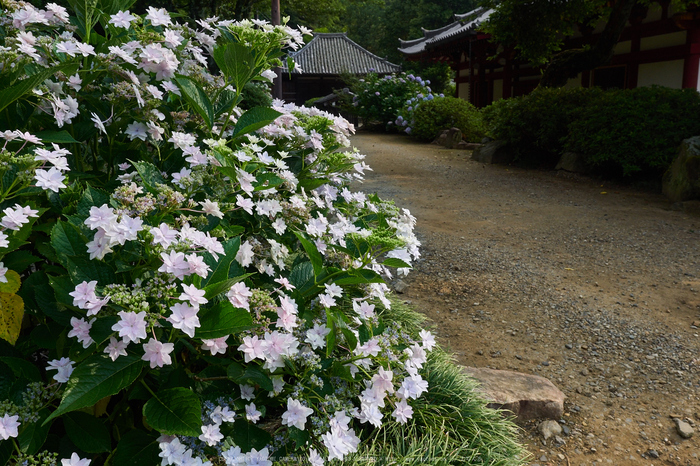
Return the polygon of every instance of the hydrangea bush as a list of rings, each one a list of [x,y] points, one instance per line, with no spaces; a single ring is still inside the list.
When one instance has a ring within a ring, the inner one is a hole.
[[[411,130],[410,123],[413,119],[413,112],[420,102],[432,100],[436,97],[431,90],[429,80],[424,80],[420,77],[405,73],[380,76],[375,73],[371,73],[363,78],[353,81],[352,86],[353,98],[349,110],[360,117],[368,124],[375,122],[385,126],[388,130],[393,128],[410,134]]]
[[[177,23],[167,11],[151,7],[143,17],[129,13],[130,0],[100,0],[75,6],[73,14],[50,2],[42,9],[9,1],[0,22],[1,106],[4,143],[0,163],[0,464],[123,465],[271,465],[276,458],[317,465],[353,454],[366,434],[389,420],[404,424],[412,415],[411,404],[429,388],[421,372],[435,341],[429,331],[410,336],[398,323],[381,319],[390,304],[384,279],[407,272],[419,254],[410,213],[378,198],[347,190],[368,168],[359,153],[343,150],[353,129],[345,120],[320,111],[282,103],[241,111],[241,91],[248,82],[270,80],[285,47],[298,48],[304,32],[256,21],[200,20],[195,28]]]

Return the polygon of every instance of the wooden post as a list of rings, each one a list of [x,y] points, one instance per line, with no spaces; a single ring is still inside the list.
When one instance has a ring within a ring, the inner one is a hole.
[[[277,75],[273,83],[273,97],[279,99],[283,99],[282,76],[282,68],[277,68],[274,70]],[[273,25],[281,25],[280,0],[271,0],[271,19]]]

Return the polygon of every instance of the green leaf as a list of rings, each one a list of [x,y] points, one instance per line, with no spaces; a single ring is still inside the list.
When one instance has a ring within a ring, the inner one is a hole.
[[[106,204],[109,205],[109,195],[102,191],[95,189],[88,184],[84,192],[82,197],[78,203],[77,210],[78,215],[85,218],[89,217],[91,207],[100,207]]]
[[[278,176],[272,173],[264,173],[257,176],[256,180],[253,184],[255,188],[255,191],[260,191],[273,188],[279,186],[284,183],[284,180]]]
[[[201,417],[201,404],[197,395],[189,389],[179,387],[160,391],[143,406],[143,413],[150,426],[164,434],[172,435],[200,436],[202,422]]]
[[[57,302],[67,306],[73,306],[73,297],[69,293],[74,291],[75,286],[67,275],[61,275],[57,277],[49,277],[50,284],[54,291],[56,300]]]
[[[253,78],[253,73],[255,66],[255,60],[248,47],[238,43],[228,42],[214,47],[213,56],[215,61],[225,76],[233,82],[233,86],[238,90],[242,90],[245,84]]]
[[[236,308],[228,301],[223,301],[210,308],[200,310],[199,317],[201,326],[196,329],[195,336],[202,339],[213,339],[238,333],[248,329],[252,328],[253,324],[252,318],[249,312],[244,309]]]
[[[269,444],[272,439],[271,435],[267,432],[244,420],[239,418],[233,424],[231,431],[231,435],[236,445],[240,446],[243,451],[249,451],[253,448],[260,450]]]
[[[248,273],[240,276],[209,285],[204,287],[205,293],[205,298],[209,300],[214,297],[218,296],[220,294],[228,291],[234,284],[244,280],[251,276],[255,273]]]
[[[9,105],[31,91],[45,80],[54,75],[71,65],[63,64],[58,66],[45,69],[24,79],[14,85],[0,91],[0,111],[4,110]]]
[[[41,131],[34,134],[39,138],[45,143],[51,143],[66,144],[77,143],[81,142],[76,140],[65,130],[60,131]]]
[[[49,420],[78,409],[91,406],[107,396],[115,394],[135,381],[141,372],[144,362],[136,355],[123,356],[114,361],[104,355],[93,355],[77,366],[73,372],[69,380],[61,402],[57,409],[50,415]]]
[[[254,107],[244,113],[238,120],[235,126],[231,137],[232,139],[242,135],[248,134],[268,125],[283,114],[268,107]]]
[[[224,251],[224,257],[219,257],[218,259],[209,253],[205,253],[203,258],[205,262],[211,269],[210,273],[202,282],[202,287],[205,287],[209,284],[215,284],[227,280],[229,277],[229,271],[237,253],[240,247],[241,241],[240,237],[236,237],[228,240],[222,244]]]
[[[99,453],[111,451],[111,441],[108,429],[99,419],[89,414],[78,411],[74,411],[62,417],[67,434],[70,439],[78,448],[87,453]]]
[[[64,258],[62,262],[65,266],[74,284],[78,284],[87,281],[97,280],[101,284],[107,284],[114,283],[116,280],[114,272],[107,263],[99,261],[91,260],[81,257],[72,257],[70,258]]]
[[[411,265],[400,259],[396,258],[386,258],[382,263],[382,265],[390,267],[399,268],[411,268]]]
[[[58,221],[51,232],[51,243],[53,247],[59,255],[70,256],[86,256],[87,252],[86,245],[87,241],[77,227],[67,222],[62,221]]]
[[[360,269],[358,270],[354,270],[341,274],[332,281],[338,285],[350,285],[370,283],[385,283],[381,276],[372,270],[368,269]]]
[[[294,266],[289,277],[290,283],[295,287],[297,292],[302,293],[306,291],[315,285],[313,267],[310,261],[305,261]]]
[[[41,375],[38,368],[30,362],[24,359],[15,357],[3,356],[0,357],[0,361],[6,364],[12,371],[17,378],[22,378],[30,380],[32,382],[41,382],[42,380]]]
[[[237,383],[242,384],[258,385],[265,390],[269,391],[273,391],[274,389],[271,378],[259,367],[251,364],[246,366],[245,370],[240,372],[241,368],[232,364],[227,369],[227,376]]]
[[[312,241],[307,238],[305,234],[301,232],[295,231],[294,233],[301,243],[308,256],[313,267],[314,275],[317,277],[322,273],[323,269],[323,259],[316,246]]]
[[[240,102],[241,96],[236,99],[236,93],[230,90],[224,89],[221,93],[217,102],[215,106],[215,115],[218,117],[223,113],[228,111]]]
[[[0,441],[0,466],[5,466],[9,461],[13,455],[15,451],[13,442],[8,439],[4,441]]]
[[[24,427],[17,438],[21,451],[26,454],[33,455],[39,452],[46,440],[52,423],[44,424],[50,412],[46,409],[42,409],[39,413],[39,417],[37,421]]]
[[[19,273],[24,272],[31,264],[42,261],[42,259],[33,255],[28,251],[24,250],[17,250],[3,257],[2,260],[4,266]]]
[[[178,85],[181,91],[183,97],[187,102],[205,121],[208,127],[211,128],[214,120],[214,110],[211,102],[204,90],[193,80],[187,77],[178,74],[174,79]]]
[[[135,167],[149,192],[154,193],[156,192],[156,185],[166,183],[159,169],[154,165],[148,162],[138,161],[132,161],[133,166]]]
[[[301,430],[294,426],[290,426],[287,432],[287,436],[295,442],[295,447],[298,449],[306,445],[310,435],[308,430]]]
[[[133,466],[156,465],[161,463],[161,459],[159,456],[160,450],[158,442],[156,437],[144,431],[138,430],[131,430],[124,435],[119,442],[112,461],[113,466]]]

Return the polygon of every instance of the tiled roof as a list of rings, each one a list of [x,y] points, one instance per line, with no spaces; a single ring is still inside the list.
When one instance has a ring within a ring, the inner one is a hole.
[[[369,52],[347,37],[346,33],[317,33],[311,41],[298,51],[288,54],[301,69],[301,73],[306,74],[338,75],[344,72],[355,74],[366,74],[373,71],[380,74],[386,74],[400,71],[400,67]],[[292,71],[293,74],[299,71]]]
[[[487,20],[493,10],[481,7],[466,13],[455,15],[455,21],[441,28],[432,30],[423,30],[424,37],[411,40],[400,40],[400,46],[398,50],[407,55],[414,55],[419,54],[441,43],[449,41],[463,36],[475,34],[481,24]]]

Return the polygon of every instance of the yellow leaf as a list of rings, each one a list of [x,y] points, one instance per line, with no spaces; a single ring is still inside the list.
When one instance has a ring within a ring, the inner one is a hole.
[[[12,270],[8,270],[5,275],[7,282],[0,282],[0,292],[12,294],[16,293],[20,288],[21,284],[21,280],[19,274]]]
[[[0,292],[0,337],[14,345],[19,337],[24,311],[24,304],[22,299],[18,295]]]

